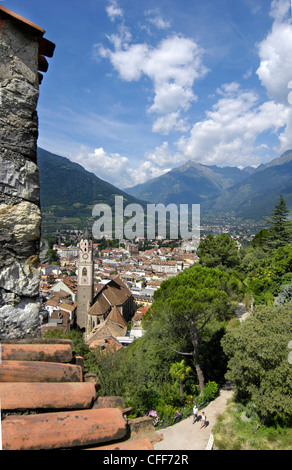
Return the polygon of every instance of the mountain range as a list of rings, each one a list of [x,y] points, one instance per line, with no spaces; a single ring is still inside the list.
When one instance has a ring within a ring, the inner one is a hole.
[[[117,188],[109,183],[99,178],[94,174],[86,170],[80,165],[71,161],[68,158],[54,154],[41,148],[37,149],[40,184],[40,200],[42,212],[42,227],[44,231],[53,231],[57,229],[63,228],[84,229],[87,220],[92,217],[92,209],[95,204],[100,203],[104,203],[114,208],[115,196],[123,196],[125,205],[132,203],[142,203],[134,197]]]
[[[240,218],[258,221],[269,215],[273,207],[279,198],[280,194],[285,198],[290,209],[292,209],[292,150],[288,150],[281,156],[266,164],[262,164],[256,168],[248,167],[241,169],[234,167],[226,167],[208,166],[190,161],[158,177],[141,184],[125,190],[128,194],[155,204],[159,202],[166,204],[174,203],[201,204],[201,214],[211,214],[222,215],[228,213]]]
[[[137,203],[145,207],[146,203],[181,204],[201,204],[201,215],[206,215],[210,218],[231,214],[239,219],[259,221],[271,214],[271,210],[282,194],[292,211],[292,150],[286,151],[282,156],[256,168],[218,167],[214,165],[210,166],[190,161],[158,177],[141,184],[123,190],[119,189],[86,170],[80,165],[62,156],[56,155],[38,147],[38,162],[40,178],[40,195],[43,218],[43,230],[52,231],[58,228],[84,228],[86,221],[91,218],[93,206],[97,203],[106,203],[113,208],[115,195],[124,196],[124,206],[130,203]]]
[[[220,196],[223,191],[235,184],[239,183],[249,175],[249,170],[245,171],[235,167],[227,167],[221,168],[214,165],[210,166],[203,165],[189,160],[188,162],[160,176],[150,180],[143,184],[140,184],[131,188],[125,188],[126,192],[140,199],[156,204],[159,202],[166,204],[172,203],[179,204],[188,204],[192,203],[197,204],[201,204],[208,200],[214,199]]]

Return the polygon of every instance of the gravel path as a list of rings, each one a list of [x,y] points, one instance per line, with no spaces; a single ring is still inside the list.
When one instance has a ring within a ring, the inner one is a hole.
[[[226,389],[222,389],[218,398],[213,401],[207,406],[199,412],[199,418],[202,411],[205,412],[207,419],[207,427],[200,429],[201,424],[200,420],[193,424],[193,418],[192,416],[178,423],[163,430],[156,431],[159,434],[163,434],[164,439],[154,445],[154,450],[205,450],[208,444],[212,431],[214,425],[218,416],[223,413],[228,399],[232,397],[234,391]]]

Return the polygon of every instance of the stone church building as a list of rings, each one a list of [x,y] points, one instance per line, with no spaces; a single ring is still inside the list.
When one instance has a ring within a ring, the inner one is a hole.
[[[78,279],[77,302],[77,327],[84,332],[84,337],[85,341],[89,340],[95,332],[95,338],[99,333],[104,335],[105,327],[107,325],[107,335],[116,337],[124,335],[127,329],[127,325],[134,315],[136,309],[136,305],[132,293],[119,277],[110,280],[106,283],[98,286],[98,290],[95,295],[94,282],[93,244],[87,228],[81,237],[78,261]]]

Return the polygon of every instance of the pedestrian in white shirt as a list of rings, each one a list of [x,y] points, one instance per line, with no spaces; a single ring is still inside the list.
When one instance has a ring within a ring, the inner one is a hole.
[[[198,412],[198,408],[196,402],[193,407],[193,423],[191,424],[194,424],[197,420]]]

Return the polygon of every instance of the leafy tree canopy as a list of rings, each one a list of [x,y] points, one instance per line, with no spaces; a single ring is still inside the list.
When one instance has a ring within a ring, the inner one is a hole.
[[[240,327],[228,331],[221,341],[224,351],[230,359],[228,363],[228,371],[225,377],[236,386],[237,398],[246,403],[251,401],[261,420],[267,424],[292,424],[292,366],[288,360],[288,345],[292,337],[292,325],[291,321],[292,303],[279,307],[269,307],[261,306],[256,308],[255,313],[242,323]]]
[[[219,269],[203,267],[199,265],[196,265],[191,268],[182,272],[178,275],[162,283],[159,290],[154,295],[154,303],[149,312],[153,322],[153,316],[160,319],[163,314],[164,324],[168,324],[171,331],[182,337],[188,337],[192,345],[197,374],[201,390],[204,388],[204,377],[200,362],[199,349],[199,344],[203,333],[206,327],[212,318],[216,318],[222,321],[231,317],[233,312],[231,302],[232,296],[241,294],[241,284],[236,277],[226,272]],[[163,327],[164,332],[167,331],[164,325]]]
[[[236,243],[229,234],[223,233],[215,237],[210,234],[204,240],[200,242],[197,252],[200,259],[200,263],[204,266],[209,267],[216,267],[223,266],[227,268],[233,268],[240,264],[240,258]]]

